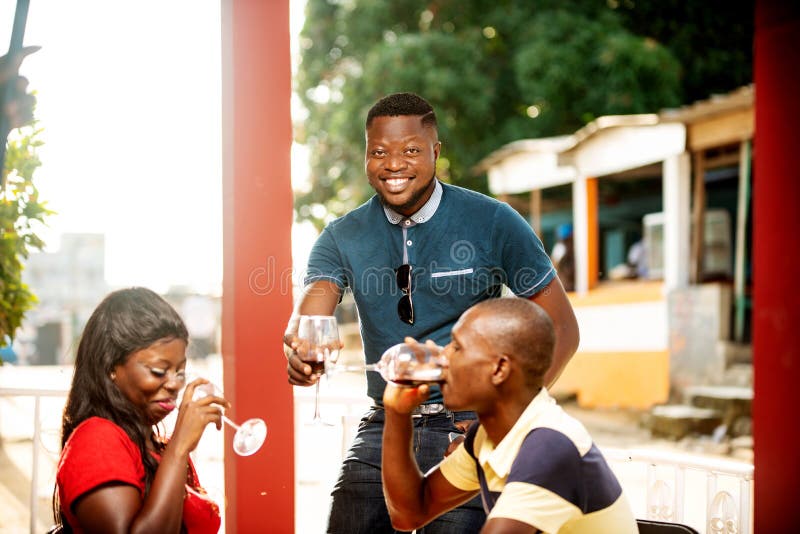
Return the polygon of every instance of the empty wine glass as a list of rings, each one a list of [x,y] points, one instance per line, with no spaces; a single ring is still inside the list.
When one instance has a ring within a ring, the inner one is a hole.
[[[248,456],[253,454],[258,451],[266,439],[267,433],[267,426],[263,419],[257,418],[252,418],[247,420],[240,424],[235,423],[223,414],[221,420],[235,430],[233,441],[233,449],[239,456]],[[215,396],[224,397],[222,390],[213,383],[209,382],[197,386],[194,391],[194,398],[197,399],[207,396]]]
[[[420,344],[399,343],[386,350],[379,361],[374,364],[346,365],[327,365],[327,372],[333,373],[339,371],[371,371],[378,372],[385,380],[401,386],[415,387],[425,383],[444,383],[444,371],[448,365],[447,359],[443,354],[442,348],[432,343]]]
[[[303,361],[312,367],[312,375],[318,376],[315,386],[315,401],[314,416],[311,424],[318,425],[327,425],[320,417],[319,406],[319,391],[321,376],[325,371],[326,362],[336,362],[341,346],[336,318],[332,316],[304,315],[300,317],[297,336],[300,341],[298,354]]]

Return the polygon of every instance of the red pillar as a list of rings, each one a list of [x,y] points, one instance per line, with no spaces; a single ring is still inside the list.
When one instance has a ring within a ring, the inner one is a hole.
[[[797,234],[800,229],[800,170],[796,127],[800,118],[800,82],[797,49],[800,44],[800,4],[781,0],[760,0],[756,2],[755,47],[756,125],[755,141],[753,269],[754,275],[754,401],[753,405],[755,460],[755,533],[789,532],[796,521],[798,486],[800,479],[800,422],[797,409],[797,394],[800,381],[800,247]]]
[[[588,281],[587,288],[591,290],[598,285],[600,267],[599,264],[599,179],[595,177],[589,177],[586,179],[587,211],[587,226],[588,266]]]
[[[223,253],[222,344],[224,383],[227,398],[232,402],[232,419],[241,420],[257,416],[266,420],[269,432],[264,447],[252,457],[237,457],[230,448],[231,433],[226,430],[225,470],[227,503],[226,531],[230,533],[268,532],[285,533],[294,532],[294,459],[292,390],[286,379],[286,365],[280,339],[291,309],[291,249],[290,240],[293,202],[290,178],[290,155],[292,136],[290,107],[291,89],[289,1],[222,0],[223,189]]]

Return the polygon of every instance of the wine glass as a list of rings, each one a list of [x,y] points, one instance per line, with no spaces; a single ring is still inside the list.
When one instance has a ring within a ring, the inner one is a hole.
[[[267,433],[267,426],[264,420],[259,418],[252,418],[247,420],[240,424],[235,423],[223,414],[221,420],[235,430],[233,441],[233,449],[239,456],[249,456],[258,451],[266,439]],[[199,399],[208,396],[215,396],[224,397],[222,390],[213,383],[209,382],[196,386],[194,393],[194,399]]]
[[[339,371],[371,371],[378,372],[385,380],[401,386],[415,387],[425,383],[444,383],[444,371],[448,366],[448,361],[441,348],[431,342],[425,344],[415,343],[399,343],[386,350],[379,361],[374,364],[346,365],[327,365],[327,372],[331,373]]]
[[[336,318],[332,316],[304,315],[300,317],[297,336],[301,343],[298,352],[301,360],[312,367],[312,375],[317,377],[315,396],[315,404],[314,415],[311,425],[327,425],[320,417],[319,406],[319,391],[321,376],[325,371],[326,362],[336,362],[341,345]]]

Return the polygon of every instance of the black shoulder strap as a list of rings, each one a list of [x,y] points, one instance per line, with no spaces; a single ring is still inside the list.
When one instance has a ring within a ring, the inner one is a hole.
[[[475,463],[480,486],[480,490],[483,507],[486,514],[488,515],[495,504],[495,500],[489,490],[485,474],[474,452],[474,443],[478,428],[481,427],[476,420],[469,428],[466,433],[464,444],[466,450],[472,457]]]
[[[469,426],[465,434],[465,438],[464,445],[468,453],[475,459],[474,448],[474,443],[477,432],[480,425],[478,421],[476,420]]]

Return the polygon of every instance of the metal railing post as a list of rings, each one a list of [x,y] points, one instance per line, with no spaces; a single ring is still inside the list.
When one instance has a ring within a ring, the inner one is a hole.
[[[646,498],[647,508],[646,515],[648,519],[658,519],[659,514],[658,510],[653,509],[651,505],[652,498],[655,481],[656,481],[655,464],[651,463],[647,467],[646,492]]]
[[[751,521],[750,516],[750,496],[752,488],[752,478],[742,477],[740,479],[739,499],[740,505],[740,530],[741,534],[749,534]]]
[[[34,422],[32,450],[32,467],[30,497],[30,531],[32,534],[36,532],[36,525],[38,506],[37,490],[39,466],[39,459],[40,423],[40,412],[41,398],[38,394],[34,396],[35,407],[34,410]]]
[[[674,513],[676,522],[680,523],[683,521],[684,511],[685,479],[685,466],[679,464],[675,469],[675,504],[674,502],[675,509]]]

